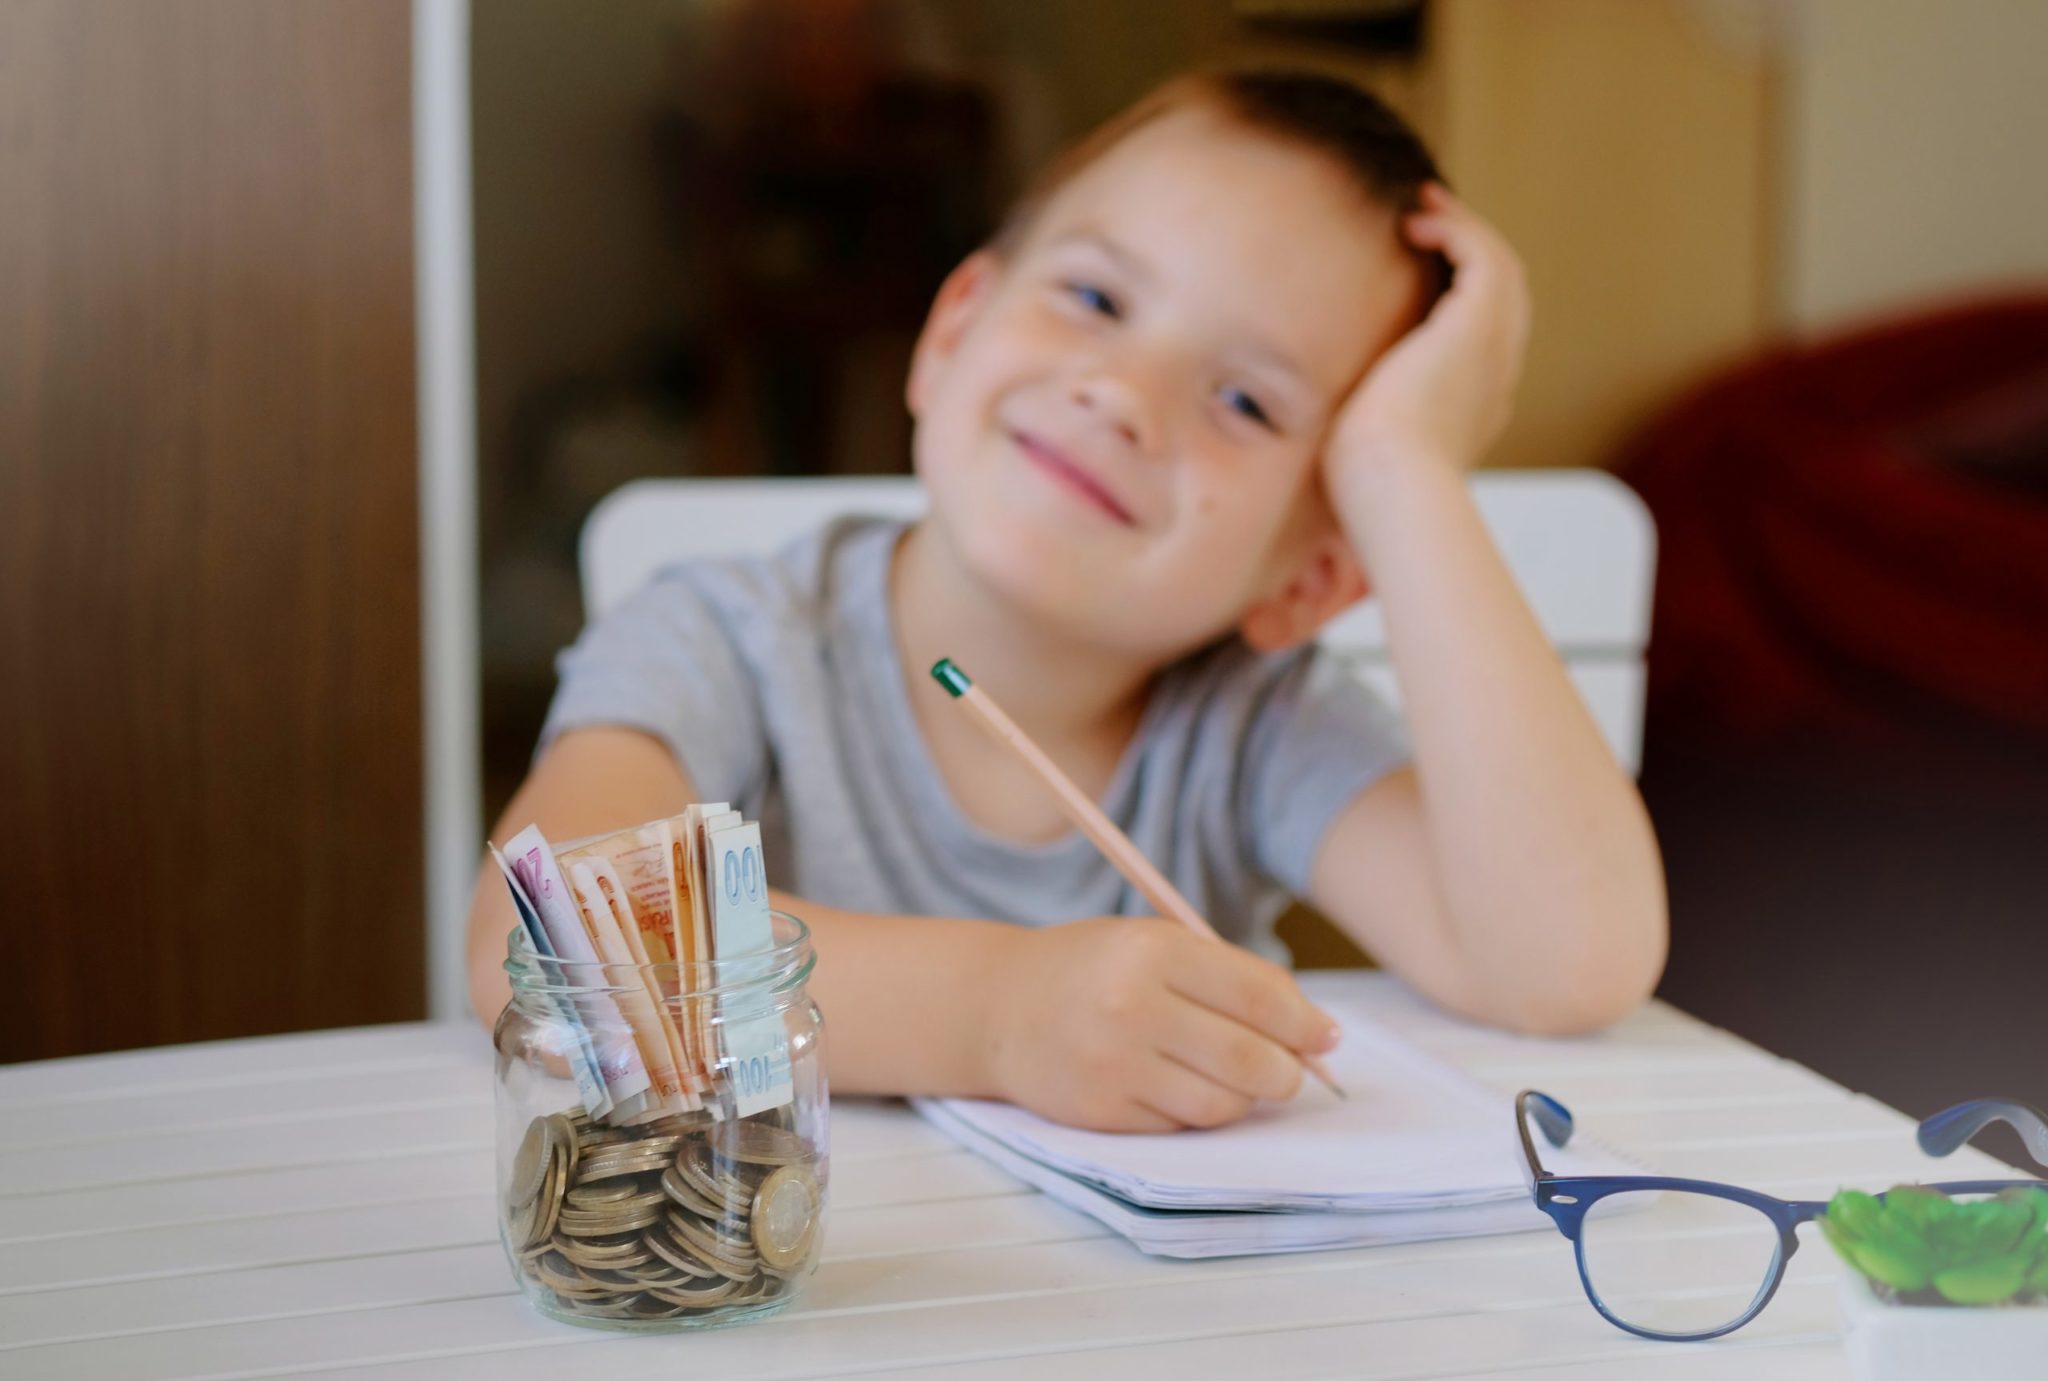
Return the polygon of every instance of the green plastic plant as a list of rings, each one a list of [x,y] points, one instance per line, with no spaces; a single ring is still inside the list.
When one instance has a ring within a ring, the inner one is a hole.
[[[1890,1190],[1883,1200],[1856,1190],[1837,1192],[1818,1223],[1837,1254],[1871,1281],[1880,1297],[1910,1304],[1985,1306],[2048,1301],[2048,1190],[2015,1187],[1988,1198],[1953,1200],[1937,1190],[1907,1184]]]

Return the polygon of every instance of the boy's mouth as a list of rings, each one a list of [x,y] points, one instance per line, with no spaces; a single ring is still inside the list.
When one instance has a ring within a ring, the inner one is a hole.
[[[1123,526],[1136,526],[1135,517],[1108,488],[1086,471],[1066,453],[1044,440],[1024,431],[1012,429],[1009,435],[1027,458],[1064,487]]]

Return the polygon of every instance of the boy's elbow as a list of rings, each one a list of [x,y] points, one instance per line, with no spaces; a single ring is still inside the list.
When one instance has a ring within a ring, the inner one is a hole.
[[[1567,1037],[1591,1034],[1612,1027],[1640,1009],[1653,996],[1663,972],[1669,943],[1661,904],[1655,908],[1655,921],[1625,941],[1615,941],[1569,958],[1536,984],[1525,983],[1502,1004],[1502,1025],[1520,1034],[1542,1037]]]
[[[472,1014],[488,1030],[494,1029],[497,1020],[508,1000],[510,993],[509,984],[501,969],[472,953],[469,958],[468,971],[468,995]]]
[[[1641,1007],[1651,996],[1655,985],[1619,987],[1592,993],[1581,992],[1540,999],[1524,999],[1501,1024],[1517,1034],[1534,1037],[1561,1038],[1590,1035],[1616,1025]]]
[[[476,1019],[490,1030],[510,997],[510,984],[503,968],[506,930],[515,919],[510,914],[510,904],[494,869],[481,875],[473,896],[466,930],[464,955],[470,1008]]]

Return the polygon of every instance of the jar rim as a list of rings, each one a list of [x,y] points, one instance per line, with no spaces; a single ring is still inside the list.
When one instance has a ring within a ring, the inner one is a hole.
[[[683,963],[618,964],[570,960],[541,955],[535,950],[523,924],[513,926],[507,937],[507,956],[502,966],[509,977],[514,997],[644,992],[650,979],[680,998],[704,998],[750,990],[781,992],[803,986],[815,965],[810,929],[799,917],[778,909],[769,910],[776,943],[766,950],[729,958]]]

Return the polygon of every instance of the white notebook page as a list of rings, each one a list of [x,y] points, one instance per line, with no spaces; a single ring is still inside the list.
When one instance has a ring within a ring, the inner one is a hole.
[[[1315,1209],[1382,1209],[1479,1202],[1526,1195],[1510,1099],[1414,1047],[1339,1000],[1324,1005],[1344,1028],[1343,1041],[1325,1062],[1349,1096],[1341,1100],[1312,1080],[1287,1104],[1263,1106],[1233,1126],[1160,1135],[1120,1135],[1064,1127],[1010,1105],[976,1100],[945,1100],[942,1106],[972,1128],[1042,1163],[1141,1205],[1158,1208]],[[1545,1151],[1545,1163],[1558,1173],[1623,1174],[1643,1172],[1602,1149],[1576,1142],[1568,1152]]]

